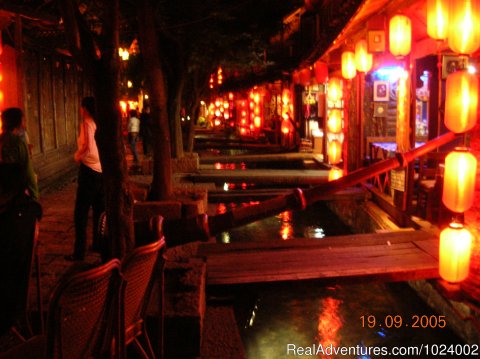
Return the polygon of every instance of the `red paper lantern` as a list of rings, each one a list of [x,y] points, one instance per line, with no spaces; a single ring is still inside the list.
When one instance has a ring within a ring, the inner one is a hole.
[[[443,40],[447,38],[448,20],[448,0],[427,0],[427,32],[429,36],[436,40]]]
[[[329,131],[330,132],[336,134],[340,133],[342,130],[342,110],[338,109],[331,109],[328,114],[327,127]]]
[[[471,54],[479,48],[480,44],[480,0],[453,0],[449,2],[449,9],[448,30],[447,41],[450,48],[453,51],[460,54]]]
[[[305,68],[300,71],[300,84],[303,86],[307,86],[310,84],[311,78],[311,72],[310,68]]]
[[[334,139],[328,143],[327,153],[328,157],[328,161],[329,163],[334,165],[340,163],[342,159],[342,146],[339,140]]]
[[[462,224],[453,222],[440,233],[439,264],[439,273],[442,279],[452,283],[457,283],[462,281],[468,277],[469,272],[472,244],[472,235],[468,230],[464,228]]]
[[[318,61],[314,63],[314,72],[317,83],[324,83],[328,81],[328,68],[327,64],[323,62]]]
[[[298,84],[300,84],[300,74],[298,70],[294,70],[292,74],[292,79],[293,83],[297,85]]]
[[[411,20],[407,16],[401,15],[395,15],[390,19],[389,28],[389,42],[390,52],[395,56],[405,56],[409,54],[411,49],[411,31]]]
[[[447,128],[456,133],[462,133],[470,130],[475,126],[477,117],[478,101],[478,89],[479,85],[477,76],[466,71],[458,71],[448,75],[446,83],[445,123]]]
[[[476,179],[477,161],[474,155],[468,151],[466,147],[460,147],[448,154],[445,159],[444,183],[442,200],[446,207],[455,212],[460,213],[467,211],[473,204]]]
[[[342,76],[346,79],[353,79],[356,75],[355,56],[354,52],[350,51],[346,51],[342,53],[341,60]]]

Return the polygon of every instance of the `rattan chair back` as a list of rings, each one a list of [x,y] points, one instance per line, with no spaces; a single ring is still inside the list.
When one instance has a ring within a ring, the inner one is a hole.
[[[156,269],[160,254],[160,250],[165,246],[165,240],[162,238],[155,242],[137,248],[129,255],[125,259],[122,264],[122,272],[126,283],[124,299],[124,320],[126,333],[125,337],[127,344],[140,333],[140,325],[143,321],[148,302],[154,282]]]
[[[117,356],[120,345],[119,329],[120,297],[122,282],[120,270],[120,261],[114,259],[98,267],[81,272],[67,273],[61,280],[55,290],[50,301],[49,314],[47,326],[47,358],[103,358]],[[116,343],[118,348],[115,350],[112,343]]]

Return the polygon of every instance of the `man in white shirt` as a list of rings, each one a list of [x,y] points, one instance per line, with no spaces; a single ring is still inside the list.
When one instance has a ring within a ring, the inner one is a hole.
[[[80,261],[84,260],[86,250],[88,213],[91,206],[93,211],[93,238],[92,249],[96,251],[100,251],[100,243],[98,231],[98,226],[101,213],[105,211],[104,187],[103,182],[102,170],[95,138],[96,125],[94,121],[94,117],[96,113],[95,102],[94,97],[86,97],[82,100],[81,107],[81,111],[82,121],[80,129],[80,133],[77,142],[78,148],[74,155],[75,161],[80,164],[74,214],[75,230],[76,235],[73,254],[65,257],[65,259],[70,260]]]
[[[140,121],[138,117],[137,116],[137,111],[135,110],[131,110],[130,113],[130,117],[128,123],[128,139],[131,149],[132,153],[134,157],[134,162],[137,163],[139,162],[138,152],[137,151],[136,144],[137,144],[140,127]]]

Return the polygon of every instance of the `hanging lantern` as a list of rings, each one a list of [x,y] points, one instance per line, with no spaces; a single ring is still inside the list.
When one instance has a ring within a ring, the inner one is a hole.
[[[368,72],[372,68],[373,60],[373,54],[368,53],[368,49],[366,40],[362,39],[357,42],[355,46],[355,62],[356,70],[360,72]]]
[[[317,83],[326,83],[328,80],[328,67],[326,63],[318,61],[317,60],[314,64],[314,72]]]
[[[355,58],[355,54],[351,51],[346,51],[342,53],[341,61],[342,69],[342,76],[346,79],[353,79],[356,75]]]
[[[342,99],[343,97],[343,83],[342,79],[334,77],[329,79],[327,91],[327,98],[329,101],[336,102]]]
[[[427,32],[430,37],[436,40],[444,40],[447,38],[448,22],[448,0],[427,0]]]
[[[342,177],[343,177],[343,170],[336,167],[334,167],[330,169],[328,175],[328,181],[331,181],[336,180]]]
[[[440,237],[439,260],[439,273],[442,279],[452,283],[457,283],[462,281],[467,278],[469,271],[472,242],[472,234],[459,223],[453,222],[441,232]]]
[[[467,211],[473,204],[476,177],[477,161],[474,155],[468,151],[468,149],[464,147],[460,147],[448,154],[445,159],[445,164],[443,194],[442,200],[447,208],[455,212],[461,213]]]
[[[309,68],[305,68],[301,70],[299,75],[300,79],[300,84],[303,86],[307,86],[310,84],[311,76],[311,72]]]
[[[294,70],[296,71],[293,71],[292,76],[292,82],[297,85],[298,84],[300,84],[300,74],[298,70]]]
[[[329,132],[336,134],[340,133],[342,130],[342,110],[338,109],[331,109],[328,114],[327,127]]]
[[[479,48],[480,44],[480,0],[450,0],[449,5],[448,32],[447,39],[450,49],[455,52],[461,54],[471,54]]]
[[[395,15],[390,19],[389,28],[389,42],[390,52],[395,56],[405,56],[409,54],[411,49],[411,20],[407,16],[401,15]]]
[[[333,164],[334,165],[340,163],[342,159],[342,146],[339,140],[334,139],[328,143],[328,147],[327,151],[328,159],[329,164]]]
[[[466,71],[458,71],[448,75],[446,83],[445,124],[447,128],[456,133],[463,133],[473,128],[476,123],[478,103],[478,89],[479,85],[477,76]]]

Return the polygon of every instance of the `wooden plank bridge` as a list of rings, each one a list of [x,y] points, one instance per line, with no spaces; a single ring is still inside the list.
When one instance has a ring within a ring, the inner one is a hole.
[[[438,238],[431,234],[423,231],[398,231],[386,233],[359,234],[318,239],[297,239],[286,241],[274,241],[222,244],[218,243],[208,243],[200,245],[197,255],[206,259],[207,267],[207,285],[221,285],[317,279],[335,281],[343,280],[362,281],[399,281],[425,279],[438,277]]]

